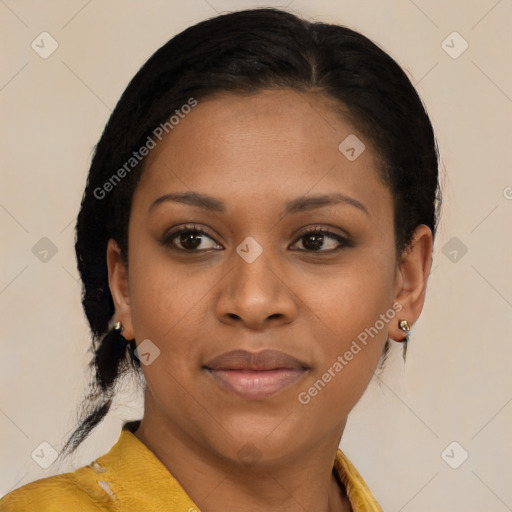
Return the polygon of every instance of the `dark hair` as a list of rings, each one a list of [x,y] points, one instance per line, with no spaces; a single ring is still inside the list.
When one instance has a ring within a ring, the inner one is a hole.
[[[288,12],[271,8],[233,12],[200,22],[175,36],[152,55],[132,79],[115,108],[96,147],[76,225],[76,252],[79,270],[83,283],[83,306],[92,331],[94,357],[89,366],[96,370],[91,392],[84,403],[78,426],[62,450],[73,452],[109,411],[118,377],[131,369],[141,374],[140,363],[134,353],[135,340],[125,341],[113,331],[106,335],[115,309],[109,287],[106,260],[107,241],[112,238],[119,244],[123,258],[128,263],[127,240],[132,197],[144,166],[144,160],[128,169],[126,164],[147,141],[155,129],[192,98],[197,101],[221,92],[248,94],[271,88],[290,88],[300,92],[319,91],[337,100],[357,129],[367,138],[380,158],[379,173],[392,192],[394,204],[394,220],[397,254],[409,247],[416,226],[426,224],[435,235],[440,201],[438,182],[438,151],[431,123],[418,95],[406,74],[391,57],[366,37],[346,27],[304,20]],[[113,182],[114,174],[124,166],[125,172],[117,175],[122,178]]]

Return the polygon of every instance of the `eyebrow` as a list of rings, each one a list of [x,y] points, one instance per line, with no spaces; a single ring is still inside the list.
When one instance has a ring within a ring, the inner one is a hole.
[[[350,205],[360,210],[369,215],[367,208],[361,202],[342,193],[335,193],[307,197],[303,196],[290,201],[285,204],[285,214],[290,214],[310,210],[341,203]],[[225,204],[220,200],[208,195],[195,192],[185,192],[181,193],[172,193],[166,194],[156,199],[150,206],[149,212],[158,205],[168,201],[186,204],[219,213],[225,213],[226,209]]]

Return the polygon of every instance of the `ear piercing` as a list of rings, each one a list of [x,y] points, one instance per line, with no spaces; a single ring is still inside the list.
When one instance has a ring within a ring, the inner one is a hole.
[[[409,333],[411,329],[411,328],[407,320],[400,320],[399,323],[399,328],[403,331],[404,331],[406,335],[404,339],[402,340],[403,344],[403,357],[404,363],[406,362],[407,348],[408,343],[409,339]]]

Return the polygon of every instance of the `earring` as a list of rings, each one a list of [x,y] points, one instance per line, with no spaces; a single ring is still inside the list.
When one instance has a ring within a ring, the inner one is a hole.
[[[403,357],[404,363],[406,362],[407,348],[408,343],[409,339],[409,333],[411,329],[411,328],[407,320],[400,320],[399,323],[399,328],[403,331],[404,331],[406,335],[404,339],[403,341],[402,339],[403,345]]]
[[[113,326],[111,331],[110,334],[112,338],[113,336],[120,345],[121,342],[126,345],[127,341],[123,335],[124,328],[122,323],[121,321],[117,321]]]

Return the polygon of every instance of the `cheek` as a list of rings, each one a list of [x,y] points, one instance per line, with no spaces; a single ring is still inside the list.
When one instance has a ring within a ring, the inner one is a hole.
[[[395,313],[389,304],[379,301],[355,304],[346,297],[342,299],[338,298],[336,311],[327,320],[330,325],[330,331],[335,333],[316,340],[318,349],[317,354],[319,362],[297,397],[299,403],[308,405],[307,413],[315,415],[315,409],[318,413],[318,417],[330,417],[333,424],[337,424],[340,419],[346,417],[361,397],[371,380],[383,350],[390,320],[382,321],[380,315],[388,311],[391,318]],[[364,301],[365,297],[358,297],[358,300]]]
[[[147,242],[134,249],[130,256],[129,274],[130,288],[131,315],[137,344],[148,338],[160,350],[158,365],[145,367],[145,373],[149,376],[154,375],[158,368],[165,373],[170,372],[175,376],[186,378],[184,361],[199,361],[201,353],[198,341],[199,335],[208,330],[201,323],[205,320],[206,310],[219,277],[210,267],[198,265],[185,265],[172,262],[168,254],[153,244]]]
[[[325,304],[329,304],[326,314],[326,323],[346,342],[357,338],[368,329],[376,324],[382,314],[386,312],[392,305],[392,296],[393,288],[391,279],[386,279],[378,272],[373,273],[370,269],[363,269],[359,271],[355,270],[351,275],[345,275],[343,282],[339,282],[339,287],[331,286],[327,294],[323,299]],[[377,328],[385,335],[387,331],[387,324],[383,326],[379,321]],[[372,350],[372,347],[368,344],[367,349]]]
[[[170,272],[155,260],[149,265],[145,265],[134,257],[132,261],[131,291],[131,314],[136,341],[140,354],[149,351],[151,359],[150,364],[143,364],[142,369],[148,386],[160,399],[165,401],[167,396],[180,396],[181,385],[188,382],[183,366],[180,362],[190,360],[194,357],[194,345],[191,332],[187,332],[187,314],[194,308],[196,288],[192,291],[185,285],[183,277],[175,272]],[[144,362],[143,355],[140,360]]]
[[[388,250],[368,249],[347,254],[346,258],[342,264],[304,274],[295,282],[301,284],[293,289],[304,301],[309,309],[314,312],[319,326],[332,340],[340,340],[338,344],[334,343],[329,344],[331,354],[334,350],[342,350],[344,345],[357,337],[361,332],[370,327],[392,306],[394,295],[395,270],[394,265],[394,253],[391,246]]]
[[[196,306],[202,296],[211,284],[206,273],[190,266],[176,264],[172,262],[168,254],[152,240],[146,236],[139,241],[134,235],[130,254],[129,269],[130,297],[132,318],[137,339],[153,336],[157,340],[164,342],[167,334]]]
[[[363,255],[331,275],[329,282],[320,282],[316,279],[317,287],[312,287],[314,280],[308,279],[301,293],[308,298],[309,305],[316,314],[318,327],[316,343],[318,356],[321,361],[304,388],[301,403],[307,402],[311,412],[316,408],[329,416],[329,409],[334,418],[341,418],[348,414],[363,393],[371,379],[383,350],[391,322],[397,322],[396,312],[393,308],[394,260],[388,256],[386,260],[381,252],[376,251],[372,254]],[[306,294],[306,289],[313,289],[317,292]]]

